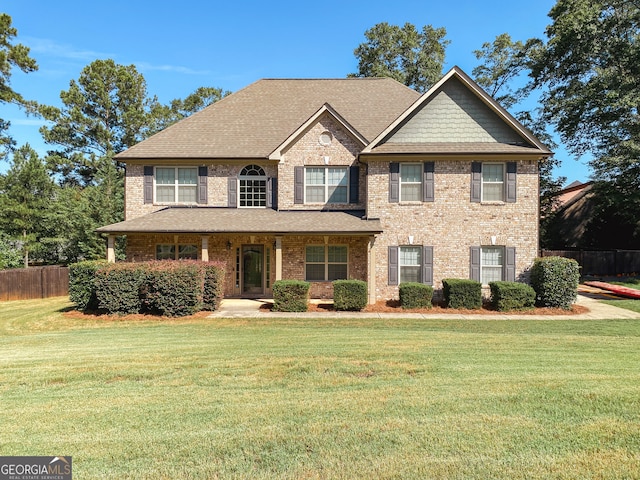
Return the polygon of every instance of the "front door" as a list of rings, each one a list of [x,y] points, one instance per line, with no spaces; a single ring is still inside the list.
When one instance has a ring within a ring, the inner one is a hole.
[[[264,295],[264,245],[242,245],[242,267],[243,271],[242,276],[242,291],[243,295],[252,296]]]

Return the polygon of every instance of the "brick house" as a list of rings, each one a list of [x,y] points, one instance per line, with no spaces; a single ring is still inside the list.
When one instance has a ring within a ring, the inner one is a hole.
[[[397,297],[400,281],[420,281],[439,289],[443,278],[472,278],[487,283],[492,280],[526,280],[527,272],[538,252],[538,163],[551,152],[456,66],[423,96],[390,78],[260,80],[164,130],[116,156],[126,164],[125,221],[97,229],[108,236],[108,258],[113,261],[115,236],[126,235],[128,261],[192,258],[225,261],[227,268],[225,296],[271,296],[273,282],[279,279],[303,279],[311,282],[311,297],[332,297],[332,279],[360,279],[368,282],[370,302]]]

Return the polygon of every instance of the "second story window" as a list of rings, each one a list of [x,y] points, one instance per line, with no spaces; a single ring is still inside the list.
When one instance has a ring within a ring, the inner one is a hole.
[[[348,179],[348,169],[343,167],[336,168],[314,167],[307,167],[305,170],[305,203],[348,203],[348,190],[349,186]]]
[[[156,167],[155,172],[155,201],[158,203],[197,203],[197,193],[198,171],[197,167]]]
[[[254,165],[250,165],[242,169],[239,176],[239,207],[266,207],[267,193],[267,178],[265,172],[260,166]]]
[[[505,190],[504,183],[504,164],[490,163],[486,163],[482,165],[482,201],[504,201],[504,194]]]
[[[422,201],[422,164],[400,164],[400,201]]]

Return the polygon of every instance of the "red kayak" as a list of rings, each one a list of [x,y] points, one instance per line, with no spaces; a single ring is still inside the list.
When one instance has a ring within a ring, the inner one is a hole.
[[[594,281],[584,282],[586,286],[587,285],[603,289],[614,293],[621,296],[637,299],[640,299],[640,290],[604,282]]]

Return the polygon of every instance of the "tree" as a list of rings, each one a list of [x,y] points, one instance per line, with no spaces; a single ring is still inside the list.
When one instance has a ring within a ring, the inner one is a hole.
[[[29,56],[29,48],[21,44],[13,44],[12,41],[17,34],[17,30],[11,26],[12,20],[9,15],[2,13],[0,15],[0,103],[12,103],[20,105],[26,105],[27,103],[24,98],[10,87],[10,79],[13,68],[18,68],[23,72],[27,73],[37,70],[37,65],[34,59]],[[10,149],[14,146],[15,142],[6,132],[11,124],[0,117],[0,159],[4,158]]]
[[[24,266],[28,267],[30,251],[37,249],[43,226],[43,219],[54,193],[55,185],[47,171],[44,163],[30,146],[26,144],[14,152],[12,164],[6,174],[0,177],[0,223],[2,230],[12,237],[21,241],[24,262]]]
[[[348,76],[353,77],[390,77],[420,92],[424,92],[441,78],[445,55],[445,49],[450,42],[445,40],[446,32],[445,28],[435,28],[430,25],[425,26],[419,32],[413,24],[407,23],[402,27],[383,22],[376,25],[365,32],[366,42],[361,44],[355,49],[354,54],[358,60],[358,72]]]
[[[599,231],[606,235],[612,235],[623,241],[615,231],[634,239],[636,249],[640,241],[640,220],[637,214],[640,209],[640,69],[640,3],[636,0],[559,0],[549,14],[553,22],[546,29],[548,41],[537,50],[532,63],[532,76],[535,86],[547,89],[543,93],[544,118],[553,124],[572,153],[578,156],[589,153],[594,157],[590,162],[596,178],[602,183],[596,186],[599,219],[593,222],[593,232]]]

